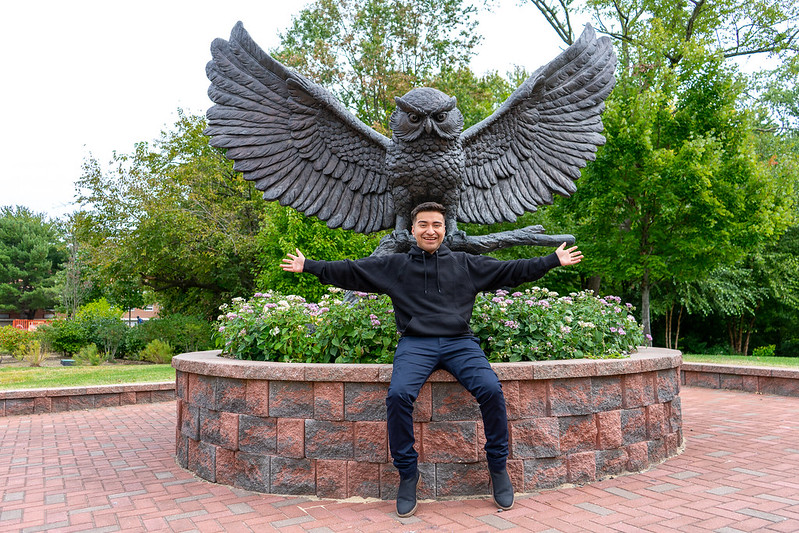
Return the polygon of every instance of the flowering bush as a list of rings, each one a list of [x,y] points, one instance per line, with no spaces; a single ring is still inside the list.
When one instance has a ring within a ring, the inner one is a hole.
[[[305,362],[368,363],[392,362],[394,349],[398,340],[392,305],[388,297],[356,292],[357,302],[350,303],[343,301],[343,290],[331,289],[318,303],[309,303],[299,296],[286,296],[270,292],[257,294],[248,301],[236,297],[231,305],[223,304],[216,340],[226,354],[240,359]]]
[[[257,294],[251,299],[235,298],[232,303],[223,305],[218,321],[217,344],[226,355],[240,359],[293,362],[390,363],[398,340],[392,305],[388,297],[356,292],[357,302],[345,303],[341,289],[330,289],[318,303],[308,303],[300,296],[287,296],[270,292]],[[641,328],[630,313],[634,307],[615,296],[595,297],[589,290],[563,297],[546,289],[534,288],[526,291],[510,294],[506,291],[479,295],[476,301],[471,326],[492,362],[555,359],[619,357],[645,343]]]
[[[535,287],[523,292],[498,291],[493,294],[479,294],[476,302],[471,325],[489,359],[494,362],[528,360],[620,357],[646,342],[641,327],[631,313],[634,308],[630,303],[623,304],[618,296],[595,297],[591,290],[560,297],[557,293],[541,288]]]

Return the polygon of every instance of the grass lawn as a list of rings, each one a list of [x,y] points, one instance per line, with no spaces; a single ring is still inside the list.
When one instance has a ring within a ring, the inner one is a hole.
[[[765,357],[725,355],[683,354],[683,361],[688,362],[737,365],[777,367],[799,368],[799,357]]]
[[[90,366],[56,367],[14,367],[0,368],[0,390],[43,388],[58,388],[79,386],[150,382],[175,381],[175,369],[168,364],[161,365],[112,365]]]

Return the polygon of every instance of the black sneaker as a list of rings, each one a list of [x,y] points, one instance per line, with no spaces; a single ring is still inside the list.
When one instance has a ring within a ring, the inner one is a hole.
[[[501,470],[503,471],[496,472],[489,470],[491,481],[494,502],[500,509],[507,510],[512,509],[514,502],[514,490],[506,469]]]
[[[418,485],[420,481],[420,474],[418,469],[415,475],[405,479],[401,477],[396,501],[397,507],[397,515],[401,518],[409,517],[414,514],[417,508],[417,497],[416,493]]]

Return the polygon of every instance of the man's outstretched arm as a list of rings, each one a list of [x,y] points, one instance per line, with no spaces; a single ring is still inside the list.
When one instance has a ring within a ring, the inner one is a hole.
[[[281,267],[284,271],[298,273],[302,273],[304,270],[305,261],[305,257],[299,249],[295,249],[296,255],[289,253],[282,261]]]
[[[295,254],[290,253],[283,259],[280,266],[285,272],[300,273],[307,273],[315,275],[323,284],[336,286],[344,289],[368,292],[383,292],[388,281],[396,280],[397,272],[387,271],[381,258],[367,258],[355,261],[351,260],[325,261],[306,258],[299,249],[295,249]]]

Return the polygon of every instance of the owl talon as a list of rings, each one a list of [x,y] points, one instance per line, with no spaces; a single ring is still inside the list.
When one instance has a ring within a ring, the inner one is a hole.
[[[445,242],[450,246],[460,244],[465,244],[469,241],[467,235],[463,230],[458,230],[451,233],[448,233],[445,238]]]
[[[399,243],[412,242],[416,242],[413,238],[411,233],[407,230],[399,230],[395,229],[392,233],[392,237]]]

